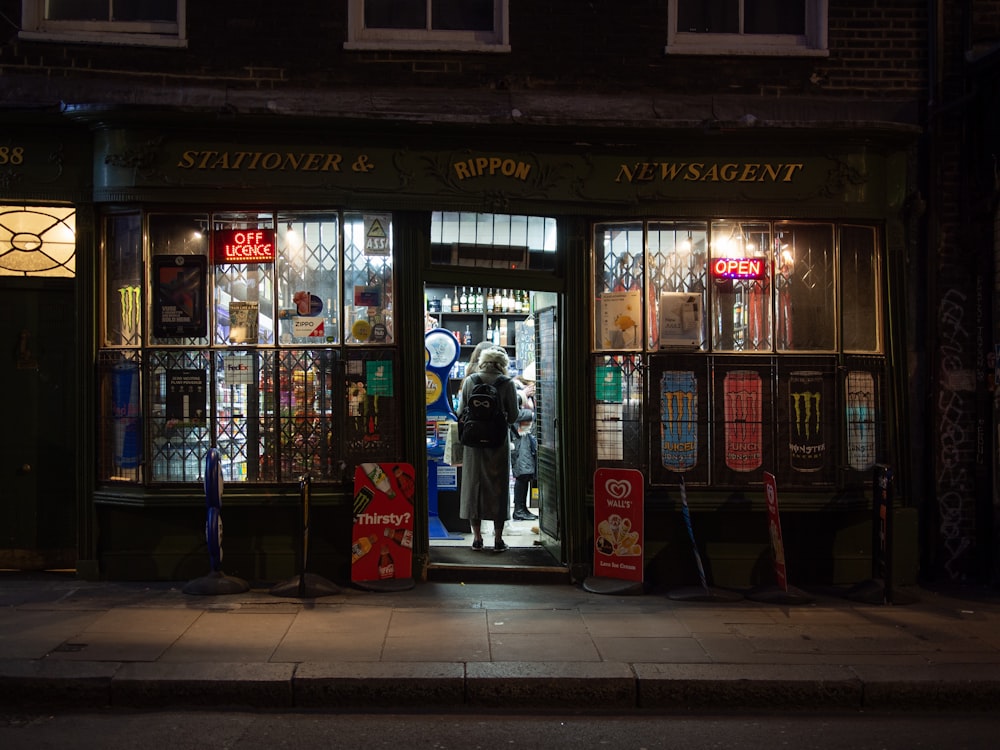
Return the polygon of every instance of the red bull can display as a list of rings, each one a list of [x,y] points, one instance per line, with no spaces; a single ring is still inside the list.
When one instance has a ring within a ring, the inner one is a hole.
[[[723,388],[724,402],[725,436],[724,453],[726,466],[735,472],[752,472],[762,465],[762,381],[759,373],[751,370],[734,370],[725,375]]]
[[[826,451],[826,438],[823,419],[823,384],[822,373],[815,371],[796,371],[790,373],[788,389],[789,405],[789,442],[790,466],[795,472],[819,472],[824,466]]]
[[[661,440],[661,462],[663,467],[672,471],[683,472],[694,468],[697,463],[698,418],[697,403],[697,381],[694,371],[665,371],[661,377],[661,422],[660,426]]]

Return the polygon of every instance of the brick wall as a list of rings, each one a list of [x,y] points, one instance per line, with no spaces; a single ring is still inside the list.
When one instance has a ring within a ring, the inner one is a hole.
[[[714,58],[665,55],[667,23],[666,0],[543,0],[511,3],[510,54],[473,54],[385,51],[345,51],[347,2],[299,0],[291,12],[286,4],[260,0],[188,2],[189,47],[183,50],[19,42],[13,26],[7,23],[0,34],[0,73],[33,72],[52,78],[81,76],[105,80],[122,79],[153,87],[212,85],[257,88],[344,86],[444,86],[491,89],[602,91],[648,91],[697,94],[803,95],[841,97],[913,97],[925,86],[927,27],[925,0],[830,0],[829,25],[830,54],[829,58]],[[0,11],[10,20],[20,19],[20,0],[0,0]],[[997,12],[982,0],[980,16],[996,24]]]

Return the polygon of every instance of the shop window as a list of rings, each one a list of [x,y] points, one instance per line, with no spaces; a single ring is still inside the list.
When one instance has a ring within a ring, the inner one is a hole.
[[[391,344],[394,340],[393,309],[394,295],[392,279],[392,232],[391,217],[387,214],[350,214],[344,217],[344,292],[346,321],[345,341],[349,344]]]
[[[338,313],[340,306],[340,223],[338,214],[291,213],[278,215],[277,241],[278,245],[277,278],[279,340],[282,344],[339,343],[341,339],[339,327],[342,318]]]
[[[431,224],[432,263],[436,265],[500,268],[508,270],[550,270],[555,267],[556,249],[556,219],[551,217],[465,212],[433,212]]]
[[[208,280],[210,222],[207,214],[153,214],[148,217],[147,229],[152,265],[151,281],[159,299],[153,304],[148,334],[150,343],[155,346],[207,347],[209,343],[208,326]],[[161,298],[167,295],[171,295],[169,320],[162,320],[162,314],[169,302]],[[188,259],[200,261],[196,264],[184,263]]]
[[[46,41],[155,46],[186,46],[185,24],[186,0],[22,0],[22,26],[19,38]]]
[[[350,0],[348,5],[349,19],[348,49],[384,48],[433,49],[464,51],[509,51],[508,38],[508,0]]]
[[[667,54],[758,55],[782,56],[789,55],[827,55],[827,30],[828,0],[674,0],[668,4],[668,39],[666,49]]]
[[[142,325],[144,315],[142,221],[139,213],[106,216],[102,257],[104,316],[104,347],[136,347],[142,343]]]
[[[843,350],[850,352],[877,352],[881,350],[881,339],[879,321],[881,316],[879,280],[880,276],[879,255],[876,251],[876,236],[873,227],[857,226],[844,226],[840,228],[841,312],[843,335]]]
[[[647,257],[649,297],[651,309],[646,346],[651,349],[673,344],[702,348],[706,341],[706,319],[705,315],[708,249],[708,235],[707,224],[703,222],[656,222],[649,225]]]
[[[643,222],[629,222],[616,225],[599,225],[595,232],[594,247],[594,275],[596,304],[595,315],[595,349],[635,351],[644,349],[644,303],[643,299],[645,240],[645,228]]]
[[[283,212],[153,213],[145,217],[146,248],[143,243],[143,217],[139,213],[111,215],[104,219],[105,340],[99,357],[102,423],[101,480],[162,484],[202,482],[207,449],[217,447],[221,452],[223,477],[228,482],[292,482],[308,471],[316,481],[348,482],[356,462],[395,458],[401,449],[392,326],[393,299],[391,214]]]
[[[217,214],[213,217],[212,234],[213,277],[215,322],[214,341],[216,345],[240,345],[273,344],[275,340],[274,269],[276,265],[274,219],[271,214]],[[268,260],[261,261],[259,256],[252,262],[230,262],[222,256],[228,247],[235,249],[232,260],[242,260],[241,255],[261,250],[267,254]]]
[[[641,465],[640,432],[643,382],[641,357],[636,356],[607,356],[594,359],[594,384],[596,404],[594,427],[596,458],[601,466],[635,467]]]
[[[0,276],[63,278],[75,277],[76,243],[76,210],[71,207],[9,206],[0,205]],[[0,148],[0,164],[5,156],[9,162],[17,157],[12,154],[5,154],[5,148]]]
[[[595,458],[597,466],[646,466],[651,484],[675,484],[682,475],[691,486],[739,487],[761,483],[763,471],[774,472],[783,486],[795,488],[862,488],[875,461],[884,459],[886,414],[880,392],[885,364],[881,346],[881,270],[877,228],[872,226],[811,222],[726,219],[710,221],[633,221],[595,224],[593,242],[594,320],[593,335]]]

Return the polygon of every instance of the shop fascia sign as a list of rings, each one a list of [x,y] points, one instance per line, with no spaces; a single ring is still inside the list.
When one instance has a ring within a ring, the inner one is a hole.
[[[213,231],[213,261],[215,265],[230,264],[265,263],[273,263],[275,259],[275,233],[273,229],[228,229]]]

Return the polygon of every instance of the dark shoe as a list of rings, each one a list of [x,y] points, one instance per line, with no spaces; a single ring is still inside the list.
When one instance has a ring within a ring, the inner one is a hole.
[[[476,551],[479,551],[483,549],[483,539],[473,540],[472,549]]]
[[[495,542],[494,549],[495,552],[503,552],[510,548],[508,546],[503,540],[498,540]]]
[[[538,516],[526,509],[524,510],[515,510],[512,515],[512,519],[518,521],[528,521],[537,520]]]

